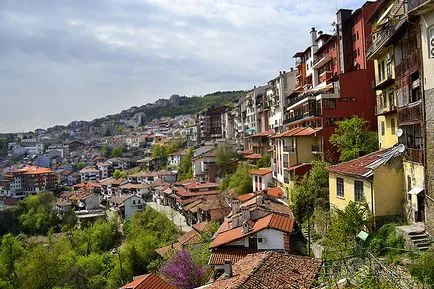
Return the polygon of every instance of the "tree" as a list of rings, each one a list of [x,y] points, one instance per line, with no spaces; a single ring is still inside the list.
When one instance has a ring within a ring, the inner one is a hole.
[[[113,171],[113,176],[115,179],[124,178],[126,177],[127,173],[124,171],[118,170],[120,169],[115,169],[114,173]]]
[[[257,162],[256,166],[258,167],[256,168],[264,168],[271,167],[271,158],[270,154],[266,153],[268,154],[263,155]]]
[[[81,170],[82,169],[88,165],[86,162],[78,162],[76,166],[77,170]]]
[[[250,165],[238,165],[236,171],[231,175],[226,175],[223,179],[221,185],[221,190],[232,190],[236,195],[240,195],[253,192],[252,178],[249,173],[250,169]]]
[[[378,140],[376,132],[367,130],[366,126],[368,122],[356,116],[352,118],[337,122],[337,127],[334,134],[330,138],[330,142],[337,147],[340,156],[339,160],[343,162],[359,157],[378,150]]]
[[[0,274],[3,275],[1,279],[6,280],[6,282],[16,288],[18,287],[18,277],[16,269],[16,265],[17,261],[21,256],[24,252],[24,250],[20,243],[13,235],[9,233],[3,237],[0,248]]]
[[[121,147],[116,147],[112,149],[111,154],[112,157],[121,157],[124,151],[125,151],[124,147],[120,146]]]
[[[173,286],[180,289],[190,289],[198,287],[203,285],[203,279],[205,271],[204,268],[198,265],[194,262],[190,251],[184,249],[177,252],[162,268],[160,272],[165,277],[166,277]]]
[[[101,148],[101,153],[103,157],[107,158],[110,157],[111,153],[111,151],[109,147],[105,145]]]
[[[53,207],[56,201],[56,198],[52,192],[41,192],[36,195],[30,196],[19,202],[17,210],[20,215],[19,218],[21,228],[24,232],[32,234],[46,234],[52,228],[57,228],[60,223],[60,221],[56,213],[53,209]]]
[[[182,158],[179,165],[178,174],[178,181],[180,181],[191,178],[193,177],[192,162],[193,154],[193,150],[191,149],[189,149],[186,153],[184,157],[182,157]]]
[[[160,169],[166,166],[168,156],[167,149],[164,145],[156,144],[152,146],[152,156],[154,159],[156,163],[156,169]]]
[[[293,187],[290,193],[291,199],[294,206],[294,215],[299,222],[303,222],[306,216],[311,216],[315,209],[328,210],[329,206],[329,199],[328,190],[329,186],[328,181],[328,172],[326,171],[327,163],[322,161],[314,161],[310,173],[303,178],[300,183]]]
[[[230,143],[227,142],[221,143],[217,146],[216,155],[215,161],[219,171],[219,175],[223,176],[233,171],[233,167],[231,164],[234,159],[236,156],[236,152],[234,148]]]

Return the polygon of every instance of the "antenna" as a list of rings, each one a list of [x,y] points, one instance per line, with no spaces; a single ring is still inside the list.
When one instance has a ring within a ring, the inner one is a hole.
[[[400,137],[403,135],[403,130],[401,129],[397,129],[396,134],[399,138]]]
[[[403,153],[404,152],[406,148],[404,144],[400,144],[397,146],[397,150],[399,153]]]

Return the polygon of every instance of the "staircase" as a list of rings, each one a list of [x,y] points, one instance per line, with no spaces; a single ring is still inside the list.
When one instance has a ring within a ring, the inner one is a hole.
[[[428,250],[431,245],[430,237],[426,232],[424,229],[422,232],[409,232],[408,234],[413,246],[414,247],[422,251]]]
[[[427,233],[424,227],[423,223],[418,223],[408,226],[400,226],[396,227],[396,232],[400,235],[404,237],[406,244],[406,246],[415,248],[419,250],[424,251],[429,249],[431,245],[431,237]]]

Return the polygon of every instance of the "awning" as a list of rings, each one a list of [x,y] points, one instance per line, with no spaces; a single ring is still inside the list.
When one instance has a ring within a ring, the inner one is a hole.
[[[425,189],[423,188],[418,187],[414,187],[407,193],[413,195],[417,195]]]

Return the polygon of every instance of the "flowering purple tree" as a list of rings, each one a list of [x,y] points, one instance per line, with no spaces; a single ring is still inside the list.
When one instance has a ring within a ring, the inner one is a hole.
[[[204,268],[194,263],[192,256],[189,250],[184,249],[177,252],[161,269],[161,274],[169,280],[172,285],[179,289],[189,289],[197,287],[201,285],[205,272]]]

